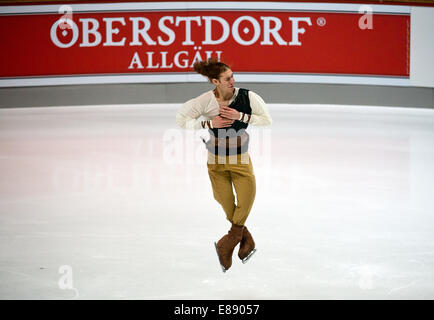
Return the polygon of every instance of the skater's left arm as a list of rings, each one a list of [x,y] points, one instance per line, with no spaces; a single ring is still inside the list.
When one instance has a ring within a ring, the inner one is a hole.
[[[248,114],[241,115],[240,120],[249,124],[257,126],[268,126],[272,124],[272,120],[267,106],[263,99],[259,95],[252,91],[249,91],[250,106],[252,110],[252,113],[250,119]]]

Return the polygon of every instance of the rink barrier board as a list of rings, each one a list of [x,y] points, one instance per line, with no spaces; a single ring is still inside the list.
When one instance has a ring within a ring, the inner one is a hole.
[[[59,14],[59,5],[0,6],[0,20],[11,19],[7,25],[15,22],[18,35],[27,34],[29,28],[20,19],[34,19],[32,31],[40,29],[40,33],[30,37],[26,43],[18,42],[2,28],[2,39],[6,39],[6,46],[12,51],[0,53],[0,87],[124,83],[204,82],[203,77],[186,72],[194,59],[215,56],[229,63],[236,72],[237,80],[245,82],[318,83],[357,84],[410,86],[409,53],[409,40],[410,7],[395,5],[370,5],[374,20],[382,19],[385,33],[375,39],[377,45],[384,45],[383,51],[373,52],[366,41],[363,47],[356,47],[351,41],[352,51],[341,53],[341,57],[334,57],[334,47],[328,48],[320,35],[322,30],[317,32],[309,47],[298,38],[299,45],[292,35],[269,32],[274,28],[268,26],[268,41],[274,45],[256,45],[267,40],[262,38],[264,26],[258,31],[260,35],[255,44],[250,44],[239,34],[241,45],[232,39],[229,44],[218,44],[219,50],[205,50],[195,43],[197,34],[192,31],[190,44],[183,36],[184,29],[180,28],[175,33],[175,41],[169,46],[159,45],[149,46],[152,50],[138,54],[138,48],[119,51],[115,44],[110,52],[99,48],[90,52],[91,48],[56,48],[47,38],[48,28],[52,30],[63,15]],[[171,16],[175,22],[176,14],[182,13],[181,17],[207,14],[227,20],[232,14],[232,28],[234,23],[234,16],[238,18],[249,15],[243,22],[261,21],[260,17],[266,14],[271,16],[270,24],[278,20],[288,24],[287,19],[280,19],[289,13],[294,19],[303,19],[302,15],[311,14],[328,15],[326,21],[335,18],[346,26],[345,30],[361,17],[360,5],[323,3],[209,2],[194,2],[148,3],[71,4],[72,15],[81,15],[79,19],[92,19],[97,22],[107,17],[98,15],[124,14],[124,21],[128,21],[128,17],[141,18],[136,14]],[[390,40],[390,21],[394,21],[404,34],[386,43],[392,43],[388,48],[382,40],[387,35]],[[295,42],[294,49],[276,45],[275,33],[287,42]],[[192,59],[180,67],[181,55],[178,56],[178,64],[166,60],[180,53]],[[125,64],[150,70],[145,72],[125,72]],[[272,62],[280,59],[288,65],[276,69]],[[306,63],[295,61],[307,55],[313,58]],[[253,59],[239,59],[238,55],[245,57],[252,52],[256,53]],[[394,58],[384,59],[385,52],[394,52]],[[261,64],[257,61],[265,61],[271,54],[273,61]],[[356,63],[345,61],[349,53]],[[297,26],[305,31],[297,36],[307,36],[308,30]],[[318,50],[316,42],[323,41],[323,46]],[[339,34],[335,33],[335,43],[339,44]],[[80,64],[64,63],[80,59]],[[351,39],[352,33],[346,33],[346,39]],[[160,22],[149,19],[154,26]],[[14,43],[20,50],[13,51]],[[88,49],[84,55],[79,49]],[[360,30],[366,34],[373,30]],[[208,40],[214,41],[212,33]],[[60,31],[58,22],[56,34]],[[41,38],[48,42],[41,44]],[[370,61],[370,65],[366,66],[365,61]],[[328,58],[323,58],[328,50]],[[67,49],[74,53],[66,54]],[[133,32],[121,29],[129,34]],[[237,55],[230,55],[235,50]],[[252,23],[253,29],[258,26]],[[167,68],[170,64],[175,67]]]

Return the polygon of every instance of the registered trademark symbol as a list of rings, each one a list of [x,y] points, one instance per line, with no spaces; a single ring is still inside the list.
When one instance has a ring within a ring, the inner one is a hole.
[[[325,26],[326,22],[326,19],[323,17],[319,17],[317,20],[318,27],[319,26]]]

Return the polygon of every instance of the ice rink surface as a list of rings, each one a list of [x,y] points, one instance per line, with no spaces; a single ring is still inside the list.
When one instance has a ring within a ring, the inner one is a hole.
[[[251,138],[250,152],[257,180],[256,202],[246,223],[255,238],[258,250],[247,264],[242,264],[235,254],[232,268],[224,275],[219,266],[213,243],[226,233],[230,227],[221,208],[213,198],[206,166],[206,152],[199,136],[206,136],[206,131],[190,132],[176,128],[175,115],[178,105],[120,105],[116,106],[96,106],[0,109],[0,299],[434,299],[434,110],[374,107],[311,105],[269,105],[274,124],[268,128],[249,127]]]

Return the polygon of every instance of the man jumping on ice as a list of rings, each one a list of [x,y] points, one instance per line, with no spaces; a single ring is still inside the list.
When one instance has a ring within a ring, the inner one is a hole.
[[[208,129],[210,133],[210,140],[205,143],[208,150],[208,171],[212,186],[214,197],[226,213],[226,218],[232,224],[229,232],[218,241],[215,246],[223,271],[225,272],[232,266],[232,257],[235,247],[240,244],[238,256],[244,263],[256,252],[255,243],[245,223],[253,204],[256,193],[256,182],[250,157],[248,152],[249,136],[245,130],[249,124],[257,126],[266,126],[271,125],[272,121],[265,103],[259,95],[249,90],[235,87],[233,73],[229,66],[212,58],[205,61],[199,61],[194,64],[194,70],[208,78],[215,88],[183,104],[176,115],[176,123],[184,129]],[[233,188],[235,189],[237,202],[233,193]],[[206,120],[199,120],[201,116]]]

